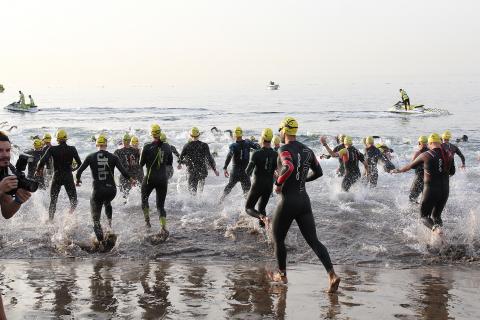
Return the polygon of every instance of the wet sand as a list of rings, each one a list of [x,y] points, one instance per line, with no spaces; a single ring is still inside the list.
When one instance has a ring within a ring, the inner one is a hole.
[[[343,279],[338,294],[329,295],[323,291],[326,287],[326,275],[319,265],[293,264],[289,266],[289,286],[271,284],[267,278],[267,271],[272,269],[273,265],[222,262],[165,260],[161,261],[70,259],[37,260],[2,260],[0,271],[0,285],[8,319],[80,318],[103,319],[117,318],[124,319],[347,319],[477,319],[480,315],[480,268],[476,266],[467,267],[453,266],[436,266],[411,269],[395,269],[343,266],[336,267]]]

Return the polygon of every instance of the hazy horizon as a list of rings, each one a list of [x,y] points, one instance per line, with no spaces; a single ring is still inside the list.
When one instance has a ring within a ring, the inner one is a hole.
[[[143,1],[139,4],[125,1],[95,1],[71,2],[51,0],[45,1],[10,2],[2,6],[0,24],[2,32],[2,46],[0,64],[0,82],[6,86],[71,85],[178,85],[265,82],[269,80],[306,83],[333,80],[353,80],[380,78],[442,78],[447,79],[452,76],[478,76],[480,72],[480,23],[476,17],[480,4],[474,1],[405,1],[398,3],[377,0],[321,2],[315,1],[248,1],[238,2],[214,0],[202,1]]]

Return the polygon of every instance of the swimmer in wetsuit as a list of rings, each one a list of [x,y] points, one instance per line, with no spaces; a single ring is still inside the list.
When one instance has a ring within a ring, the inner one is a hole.
[[[423,163],[411,168],[415,170],[415,177],[410,189],[409,200],[414,203],[416,203],[420,194],[423,192],[424,184],[424,167]],[[429,150],[428,147],[428,136],[420,136],[418,139],[418,149],[413,155],[411,161],[413,161],[419,156],[423,153]]]
[[[363,163],[365,168],[365,176],[368,176],[369,172],[368,164],[364,157],[365,156],[352,145],[352,138],[349,136],[345,136],[343,142],[345,148],[342,149],[334,153],[334,156],[339,157],[342,161],[344,165],[345,170],[345,174],[342,181],[342,189],[348,192],[352,185],[357,182],[361,175],[359,167],[359,162]],[[329,153],[332,151],[327,144],[326,137],[322,136],[319,140]]]
[[[51,157],[53,160],[53,164],[54,172],[50,190],[49,220],[53,220],[56,209],[57,199],[63,185],[70,200],[70,213],[73,213],[78,203],[76,190],[72,172],[72,164],[74,160],[79,167],[82,163],[75,147],[67,145],[68,136],[65,130],[62,129],[58,131],[56,136],[58,145],[49,147],[38,163],[36,175],[40,176],[43,175],[43,168],[49,161]]]
[[[460,158],[462,162],[462,164],[460,167],[461,169],[465,169],[465,158],[461,151],[460,150],[456,145],[450,143],[450,142],[452,135],[450,131],[446,130],[442,135],[442,139],[443,143],[442,144],[443,149],[448,152],[450,157],[451,156],[453,160],[456,153]],[[455,165],[453,165],[453,170],[455,170]]]
[[[114,171],[116,167],[125,179],[131,184],[134,184],[134,180],[130,176],[126,169],[122,166],[121,161],[117,156],[107,151],[107,138],[103,135],[99,135],[96,141],[96,146],[100,150],[87,156],[85,160],[77,171],[76,176],[76,185],[81,186],[81,175],[86,168],[90,167],[93,179],[92,186],[93,187],[90,202],[91,214],[93,222],[93,226],[96,237],[99,244],[108,245],[104,241],[104,235],[100,221],[102,208],[105,207],[105,213],[107,217],[109,227],[112,228],[112,208],[111,201],[115,198],[117,191],[114,176]]]
[[[337,170],[337,175],[342,178],[345,174],[345,167],[344,163],[340,157],[338,155],[338,151],[339,151],[345,148],[345,146],[343,142],[345,135],[343,134],[338,134],[336,137],[337,145],[332,150],[326,143],[326,138],[323,139],[325,139],[325,143],[321,142],[331,157],[335,157],[339,158],[339,166]]]
[[[126,200],[131,189],[132,185],[130,181],[130,177],[135,177],[136,173],[138,172],[138,168],[137,168],[140,156],[139,150],[131,147],[130,142],[132,138],[127,132],[123,137],[123,147],[118,149],[114,151],[114,155],[118,157],[123,168],[128,172],[129,178],[125,178],[122,174],[120,177],[120,190],[123,194],[123,198]]]
[[[281,140],[285,143],[279,150],[278,166],[280,171],[275,184],[275,191],[282,196],[275,209],[272,226],[275,250],[279,271],[272,276],[273,280],[287,283],[286,268],[286,254],[285,239],[292,222],[296,221],[301,232],[306,241],[323,264],[329,276],[329,294],[337,291],[340,279],[335,273],[327,250],[317,237],[315,223],[309,197],[306,191],[305,183],[316,179],[322,176],[322,170],[312,150],[296,140],[298,125],[297,121],[291,117],[286,117],[280,125]]]
[[[149,205],[148,200],[151,193],[155,188],[156,194],[156,200],[157,210],[160,216],[161,232],[168,237],[168,232],[166,228],[166,219],[165,202],[168,186],[168,181],[173,171],[173,158],[170,145],[161,141],[160,142],[161,130],[158,124],[151,125],[151,135],[153,139],[152,143],[147,143],[143,148],[140,160],[140,167],[146,166],[147,171],[142,184],[141,189],[142,208],[147,229],[151,227]]]
[[[254,173],[254,179],[246,200],[245,209],[248,215],[258,219],[261,227],[265,227],[265,223],[267,222],[267,215],[265,210],[273,190],[274,174],[277,167],[277,158],[278,154],[271,147],[271,143],[273,136],[272,129],[268,128],[263,130],[261,140],[262,148],[254,151],[246,170],[247,175],[250,176]],[[258,201],[258,210],[254,209]]]
[[[46,189],[44,176],[35,175],[36,170],[38,163],[45,152],[43,149],[43,142],[39,139],[35,139],[33,142],[33,149],[26,151],[25,154],[30,155],[28,161],[28,165],[27,176],[29,179],[33,179],[38,182],[40,189]]]
[[[236,141],[229,146],[229,152],[226,158],[224,166],[224,174],[226,178],[229,178],[229,181],[225,188],[220,200],[222,202],[224,199],[231,191],[238,182],[240,182],[243,192],[246,196],[251,186],[250,178],[245,171],[248,165],[250,158],[250,150],[261,148],[258,144],[247,139],[243,140],[243,130],[238,126],[234,131]],[[228,171],[228,166],[231,160],[233,163],[230,173]]]
[[[393,170],[392,173],[403,173],[419,165],[424,165],[424,184],[423,195],[420,208],[422,221],[425,226],[435,232],[442,233],[440,228],[443,224],[441,214],[447,202],[449,195],[449,178],[452,174],[453,158],[442,146],[440,136],[433,132],[428,139],[429,150],[419,155],[414,161],[400,169]]]
[[[372,187],[376,187],[378,180],[378,170],[377,165],[379,160],[380,161],[384,162],[388,161],[381,151],[374,145],[374,138],[371,136],[367,136],[365,139],[365,157],[368,164],[368,173],[367,178],[368,184]]]
[[[191,140],[184,146],[178,160],[178,169],[182,170],[182,164],[186,165],[187,169],[188,185],[189,190],[192,194],[196,194],[198,188],[202,193],[206,178],[208,175],[208,167],[210,167],[218,177],[219,173],[216,169],[216,164],[214,159],[210,152],[208,144],[199,140],[200,132],[197,127],[193,127],[190,131]]]

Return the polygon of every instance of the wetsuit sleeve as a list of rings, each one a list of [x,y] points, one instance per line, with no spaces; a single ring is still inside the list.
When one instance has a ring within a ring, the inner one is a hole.
[[[417,150],[413,155],[411,161],[414,161],[422,152],[419,150]]]
[[[426,156],[425,156],[423,152],[421,155],[420,155],[413,161],[409,164],[408,164],[399,170],[401,172],[405,172],[411,170],[411,169],[423,164]]]
[[[205,152],[208,163],[213,170],[216,170],[216,163],[210,151],[208,144],[205,144]]]
[[[232,158],[234,153],[234,149],[233,145],[230,145],[229,150],[229,152],[226,158],[224,166],[224,168],[222,169],[227,170],[229,164]]]
[[[277,185],[282,185],[289,178],[292,173],[294,169],[294,165],[292,159],[292,157],[289,151],[281,151],[279,154],[282,167],[281,167],[279,176],[276,182]]]
[[[79,156],[76,148],[72,146],[72,148],[73,156],[78,166],[81,166],[82,162]],[[75,170],[71,170],[73,171],[77,170],[76,168]]]
[[[253,149],[257,150],[260,149],[260,145],[257,143],[250,141],[250,148]]]
[[[251,176],[255,167],[256,152],[254,152],[248,165],[245,171],[248,176]]]
[[[184,163],[185,153],[186,153],[188,144],[186,144],[182,149],[182,150],[179,157],[178,158],[178,164],[182,164]]]
[[[170,152],[167,153],[167,156],[165,160],[165,164],[168,166],[172,166],[173,164],[173,155],[172,148],[170,145]]]
[[[140,167],[143,167],[146,163],[146,156],[147,150],[146,152],[147,147],[145,145],[144,148],[143,147],[142,152],[140,158],[140,164],[139,162]]]
[[[358,157],[359,161],[363,163],[364,161],[365,163],[365,156],[360,152],[356,152],[358,153]]]
[[[458,147],[455,146],[455,152],[461,159],[463,166],[465,166],[465,158],[463,154]]]
[[[130,176],[126,170],[121,163],[121,162],[118,156],[114,155],[113,156],[114,160],[114,164],[115,166],[126,179],[130,179]]]
[[[180,156],[180,155],[177,149],[175,148],[177,147],[171,146],[171,150],[173,154],[177,157],[177,160]]]
[[[49,147],[41,158],[37,166],[37,170],[42,170],[47,161],[50,159],[51,155],[51,146],[50,149]]]
[[[315,156],[312,151],[312,154],[314,158],[313,162],[311,164],[310,168],[311,170],[308,175],[305,181],[308,182],[313,181],[317,179],[323,175],[323,171],[320,165],[320,164]]]
[[[81,176],[84,170],[90,165],[91,159],[91,155],[90,155],[86,157],[85,160],[80,166],[77,171],[76,176],[76,181],[81,180]]]

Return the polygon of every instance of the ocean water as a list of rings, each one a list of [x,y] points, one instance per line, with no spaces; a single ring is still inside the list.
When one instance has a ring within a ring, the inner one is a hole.
[[[0,109],[0,122],[5,130],[15,125],[10,134],[17,151],[29,149],[32,136],[65,128],[69,134],[69,144],[76,145],[82,159],[96,148],[90,137],[104,131],[110,138],[109,150],[114,152],[125,132],[137,135],[142,144],[148,141],[149,124],[158,123],[166,133],[170,143],[180,150],[188,138],[188,131],[193,126],[200,127],[202,138],[217,155],[217,167],[222,168],[231,138],[226,134],[214,134],[209,131],[213,125],[225,131],[238,125],[243,128],[246,136],[258,136],[264,127],[276,129],[283,116],[292,115],[300,121],[299,140],[307,144],[319,155],[325,152],[318,141],[319,135],[329,135],[331,146],[336,133],[352,134],[356,146],[361,148],[361,138],[367,135],[377,135],[394,150],[394,164],[399,166],[407,163],[415,150],[417,136],[451,129],[455,138],[467,134],[470,142],[458,144],[467,158],[467,169],[456,174],[451,180],[450,197],[443,214],[448,248],[440,253],[429,250],[429,235],[419,221],[419,207],[408,203],[408,192],[414,173],[395,175],[380,172],[378,188],[369,189],[358,183],[348,195],[340,191],[340,179],[335,176],[337,159],[321,160],[324,176],[306,186],[311,198],[319,239],[328,247],[334,264],[356,264],[405,267],[462,262],[480,256],[480,214],[478,203],[480,188],[478,108],[480,104],[479,80],[452,79],[447,80],[403,80],[338,83],[282,83],[279,91],[268,91],[265,85],[223,86],[218,88],[170,86],[161,87],[150,85],[79,87],[42,86],[23,89],[26,94],[32,94],[41,110],[36,114],[16,114]],[[117,246],[106,256],[120,258],[175,258],[241,261],[271,261],[273,257],[271,242],[259,229],[255,220],[244,213],[244,201],[238,185],[222,205],[217,202],[228,179],[209,175],[203,194],[191,198],[187,191],[184,170],[176,170],[169,184],[166,206],[170,238],[165,244],[153,245],[146,240],[138,186],[132,191],[126,205],[118,196],[113,202],[113,229],[119,236]],[[73,216],[67,215],[68,203],[65,192],[61,192],[54,224],[47,223],[49,195],[47,191],[38,191],[16,216],[0,224],[0,257],[5,258],[46,258],[91,257],[70,242],[87,241],[94,236],[89,208],[90,174],[88,169],[84,174],[83,186],[78,189],[79,207]],[[319,263],[294,224],[287,238],[289,262]],[[385,111],[398,100],[399,87],[405,87],[414,104],[422,103],[433,110],[424,115],[398,115]],[[0,97],[0,105],[6,105],[17,98],[14,90],[5,85],[7,89]],[[267,208],[272,213],[278,199],[274,194]],[[159,229],[158,216],[152,213],[153,230]],[[155,200],[153,195],[149,202],[153,209]]]

